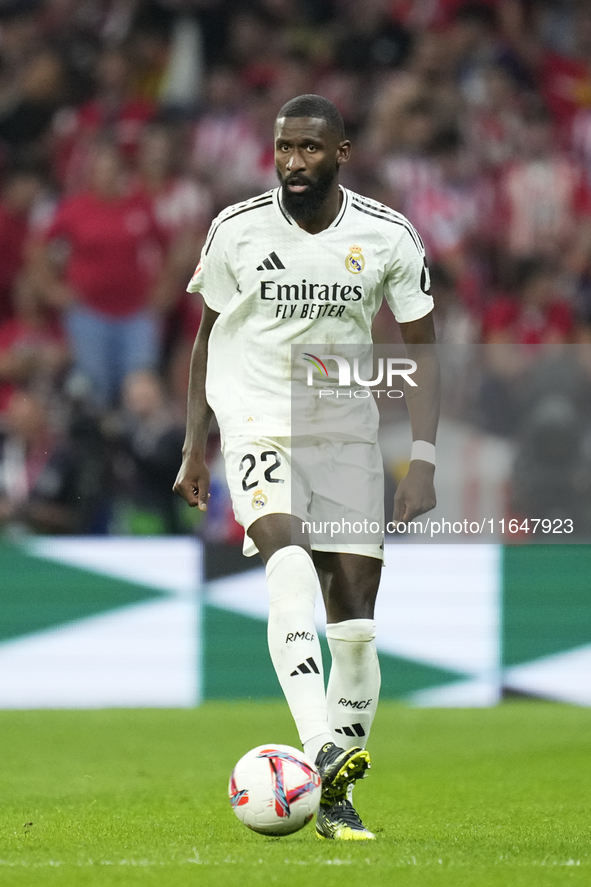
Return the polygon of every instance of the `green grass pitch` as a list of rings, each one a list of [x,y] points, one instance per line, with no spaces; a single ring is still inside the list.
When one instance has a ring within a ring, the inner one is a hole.
[[[234,818],[226,795],[229,773],[236,760],[248,749],[264,742],[298,743],[286,707],[276,702],[209,703],[196,710],[33,711],[0,713],[0,885],[28,887],[106,885],[261,887],[276,884],[301,887],[411,885],[418,887],[534,887],[559,884],[591,885],[591,710],[522,701],[484,710],[414,710],[388,703],[381,705],[370,744],[373,760],[371,775],[356,788],[356,803],[367,824],[377,832],[377,842],[357,844],[318,841],[311,826],[287,838],[265,838],[249,832]]]

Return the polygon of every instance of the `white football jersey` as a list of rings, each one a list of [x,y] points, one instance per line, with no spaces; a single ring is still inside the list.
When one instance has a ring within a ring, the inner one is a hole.
[[[281,188],[225,209],[212,223],[199,263],[187,290],[201,293],[208,306],[220,314],[210,334],[206,383],[207,398],[225,435],[265,434],[286,436],[291,432],[291,346],[302,344],[370,344],[372,323],[384,296],[399,323],[416,321],[433,309],[423,243],[408,219],[388,207],[343,188],[341,211],[328,228],[313,236],[301,228],[290,216],[281,203]]]

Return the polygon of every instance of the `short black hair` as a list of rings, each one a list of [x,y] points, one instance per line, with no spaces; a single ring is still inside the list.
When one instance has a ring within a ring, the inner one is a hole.
[[[288,117],[304,117],[321,119],[325,120],[329,129],[342,141],[345,137],[345,130],[342,116],[336,105],[328,99],[322,96],[311,94],[305,94],[294,98],[285,103],[277,115],[277,119]]]

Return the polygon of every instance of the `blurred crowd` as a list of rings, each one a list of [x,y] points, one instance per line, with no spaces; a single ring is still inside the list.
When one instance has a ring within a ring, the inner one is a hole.
[[[327,96],[340,107],[354,150],[342,183],[405,213],[422,233],[431,269],[439,341],[446,343],[591,343],[591,7],[583,0],[364,0],[150,0],[0,0],[0,527],[15,532],[186,532],[196,520],[170,492],[180,459],[190,352],[200,318],[200,300],[185,293],[211,219],[225,206],[276,186],[271,126],[282,103],[310,91]],[[220,541],[239,539],[226,496],[219,495],[203,532]],[[396,341],[396,325],[386,310],[376,317],[375,341]]]

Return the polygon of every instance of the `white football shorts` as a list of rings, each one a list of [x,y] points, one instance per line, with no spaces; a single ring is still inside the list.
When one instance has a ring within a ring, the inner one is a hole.
[[[221,440],[227,479],[236,520],[245,528],[244,554],[251,557],[258,551],[247,530],[262,515],[277,513],[292,514],[306,523],[312,549],[365,555],[383,560],[384,516],[384,484],[382,456],[377,444],[353,440],[332,440],[322,437],[293,439],[289,437],[225,437]]]

